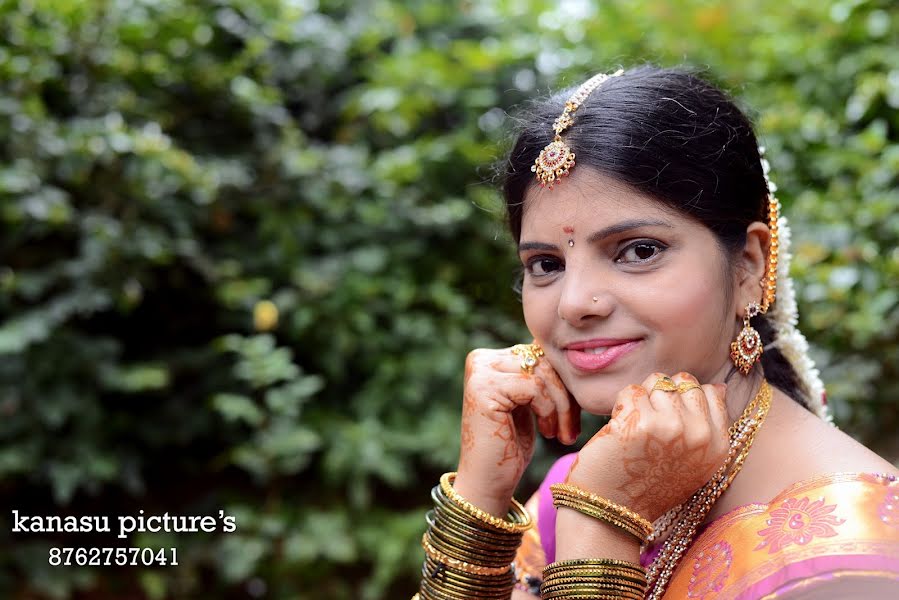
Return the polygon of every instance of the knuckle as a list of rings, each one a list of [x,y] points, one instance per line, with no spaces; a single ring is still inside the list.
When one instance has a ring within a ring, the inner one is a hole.
[[[688,445],[693,448],[704,447],[709,447],[713,439],[711,431],[706,427],[695,427],[688,429],[689,433],[686,437]]]
[[[660,427],[655,430],[654,436],[666,444],[673,442],[677,439],[683,437],[677,428],[666,425],[667,426]]]
[[[671,419],[660,420],[656,419],[643,425],[647,434],[666,442],[670,442],[684,434],[682,428]]]
[[[643,438],[647,437],[653,433],[653,429],[651,429],[645,421],[641,419],[631,425],[631,430],[635,436],[639,438]],[[611,422],[618,423],[618,421],[609,421]]]

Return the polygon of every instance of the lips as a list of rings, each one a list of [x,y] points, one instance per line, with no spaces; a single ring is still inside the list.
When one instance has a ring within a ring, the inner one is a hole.
[[[571,365],[583,371],[595,372],[606,368],[636,348],[641,340],[616,340],[612,344],[610,340],[591,340],[569,345],[566,349],[566,356]],[[601,353],[595,354],[584,350],[603,348]]]

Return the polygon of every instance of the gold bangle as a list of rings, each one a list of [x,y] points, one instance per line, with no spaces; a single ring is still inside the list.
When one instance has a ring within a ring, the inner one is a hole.
[[[510,552],[514,555],[521,542],[522,535],[494,530],[476,520],[443,496],[442,491],[436,495],[440,498],[434,509],[425,516],[429,526],[445,531],[452,531],[456,536],[466,539],[473,545],[489,549],[494,553],[501,554]]]
[[[456,475],[455,471],[443,475],[440,480],[441,489],[449,499],[471,516],[483,523],[501,531],[520,534],[530,529],[533,524],[529,514],[523,506],[513,498],[512,503],[513,510],[508,511],[510,516],[517,517],[517,521],[510,521],[498,518],[478,508],[466,500],[454,490],[452,484]]]
[[[431,548],[442,554],[451,558],[471,564],[478,565],[489,568],[495,568],[506,567],[510,565],[514,559],[514,555],[498,556],[485,555],[484,553],[474,551],[461,546],[451,544],[439,537],[439,533],[432,529],[427,532],[427,540]]]
[[[619,577],[605,576],[600,576],[589,578],[579,574],[565,577],[547,579],[543,584],[547,591],[552,591],[556,589],[567,589],[580,586],[589,586],[598,587],[608,585],[618,585],[631,588],[637,590],[645,591],[646,586],[646,582],[639,582]]]
[[[630,597],[643,598],[646,590],[646,586],[627,586],[610,583],[592,584],[570,583],[561,587],[545,586],[541,589],[541,598],[545,600],[558,597],[567,597],[573,593],[591,593],[595,594],[606,593],[619,593]]]
[[[482,575],[499,575],[507,573],[511,573],[512,568],[511,564],[501,567],[490,567],[473,564],[447,555],[434,547],[430,542],[428,533],[424,532],[421,543],[423,548],[428,555],[436,561],[458,570],[471,574]]]
[[[606,598],[620,600],[643,600],[644,594],[636,591],[624,590],[620,590],[614,587],[608,588],[597,588],[590,587],[581,589],[559,590],[546,593],[541,592],[541,600],[591,600],[599,598]]]
[[[514,581],[511,576],[500,579],[484,580],[482,576],[465,578],[460,574],[455,574],[444,566],[428,559],[423,566],[422,579],[420,590],[424,599],[431,598],[451,598],[468,599],[472,598],[497,599],[507,600],[514,586]]]
[[[499,554],[490,552],[486,550],[474,547],[463,541],[448,538],[444,531],[434,528],[429,528],[429,542],[436,548],[446,554],[468,562],[490,566],[508,565],[514,560],[515,552]]]
[[[640,564],[624,560],[609,558],[579,558],[553,562],[545,566],[543,570],[544,579],[548,576],[560,571],[581,567],[589,569],[600,569],[608,567],[615,567],[625,569],[646,577],[646,569]]]
[[[613,588],[599,588],[585,587],[587,588],[575,589],[558,590],[545,593],[541,591],[540,598],[546,600],[564,599],[568,600],[579,599],[590,600],[602,598],[606,598],[620,600],[643,600],[645,592],[642,593],[635,590],[620,590]]]
[[[560,497],[553,500],[554,506],[570,508],[588,516],[615,526],[630,534],[642,543],[646,541],[646,536],[631,523],[620,518],[616,513],[612,513],[599,509],[593,505],[585,502],[567,498]]]
[[[476,517],[464,507],[446,495],[442,486],[438,483],[432,496],[435,501],[435,513],[439,513],[448,520],[464,528],[470,528],[477,531],[477,537],[495,545],[513,545],[517,548],[522,536],[522,532],[508,531],[494,528],[486,524],[484,520]],[[510,513],[512,523],[521,523],[521,516],[516,513]],[[496,518],[489,514],[490,518]]]
[[[561,483],[550,486],[554,496],[558,494],[576,497],[586,501],[604,510],[617,513],[627,520],[631,521],[641,529],[646,530],[648,535],[652,530],[652,523],[634,511],[612,501],[570,484]]]
[[[518,545],[508,548],[494,546],[460,532],[440,521],[436,521],[430,528],[433,539],[437,537],[447,545],[470,552],[474,554],[483,555],[487,561],[511,563],[517,551]]]
[[[554,495],[558,491],[564,494],[573,495],[594,505],[603,510],[616,513],[624,519],[633,523],[637,528],[645,533],[644,537],[648,537],[652,532],[653,528],[651,522],[637,513],[623,506],[573,485],[564,483],[559,483],[549,486]]]
[[[593,570],[574,567],[570,572],[547,576],[541,587],[541,598],[548,599],[560,597],[568,598],[580,593],[601,594],[605,592],[615,592],[627,597],[642,599],[648,586],[645,579],[636,580],[632,578],[606,575],[588,575]]]
[[[614,567],[608,568],[593,568],[573,569],[569,571],[559,571],[548,576],[547,581],[550,580],[556,581],[564,579],[576,579],[588,581],[609,577],[626,580],[632,583],[643,585],[647,584],[647,578],[637,573],[627,570]]]
[[[454,572],[429,558],[424,562],[427,572],[423,572],[423,582],[427,582],[432,591],[436,591],[442,594],[460,594],[466,598],[476,597],[481,598],[503,596],[513,587],[514,583],[508,575],[501,578],[484,579],[488,576],[477,576]],[[503,599],[508,600],[508,595]]]

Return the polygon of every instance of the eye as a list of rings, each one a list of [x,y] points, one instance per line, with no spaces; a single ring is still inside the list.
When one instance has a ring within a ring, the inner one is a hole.
[[[537,277],[544,277],[551,274],[557,270],[559,270],[561,265],[559,260],[555,258],[544,256],[539,256],[531,259],[525,264],[525,270],[530,276]]]
[[[658,242],[650,240],[639,240],[624,248],[615,260],[618,263],[642,263],[650,261],[663,252],[667,247]]]

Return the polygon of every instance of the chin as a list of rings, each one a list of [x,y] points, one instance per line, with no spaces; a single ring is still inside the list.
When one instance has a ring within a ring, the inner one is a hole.
[[[580,381],[573,385],[568,387],[581,409],[591,414],[598,415],[610,415],[616,401],[617,394],[631,383],[618,384],[618,378],[610,378],[605,382],[592,382]]]

